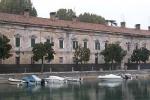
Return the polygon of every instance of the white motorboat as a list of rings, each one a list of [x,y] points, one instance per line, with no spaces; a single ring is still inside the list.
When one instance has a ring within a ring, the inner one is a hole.
[[[21,84],[25,83],[25,81],[18,79],[10,78],[8,79],[9,83],[9,84],[18,85],[23,85]]]
[[[38,76],[34,75],[28,75],[30,76],[23,77],[22,80],[26,82],[28,86],[29,84],[29,86],[32,85],[36,85],[41,84],[41,80]]]
[[[66,82],[66,79],[62,77],[56,76],[49,76],[49,77],[44,79],[46,82],[51,83],[62,83]]]
[[[80,82],[84,79],[77,77],[65,77],[65,79],[69,82]]]
[[[123,78],[121,76],[112,74],[108,74],[110,75],[102,75],[104,76],[100,75],[97,77],[97,78],[104,81],[122,81]]]

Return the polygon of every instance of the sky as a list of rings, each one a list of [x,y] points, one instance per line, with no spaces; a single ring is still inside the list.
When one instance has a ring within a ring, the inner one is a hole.
[[[87,12],[95,14],[100,15],[106,19],[112,20],[116,20],[116,21],[118,24],[119,27],[120,23],[121,22],[125,21],[127,27],[134,28],[135,24],[141,24],[141,29],[149,29],[146,27],[150,26],[150,0],[31,0],[38,13],[38,17],[49,18],[49,13],[51,12],[55,12],[59,9],[61,8],[72,9],[76,12],[76,15],[78,15],[82,13]]]

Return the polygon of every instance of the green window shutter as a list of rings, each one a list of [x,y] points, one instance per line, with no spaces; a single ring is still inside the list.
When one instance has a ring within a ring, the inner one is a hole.
[[[20,47],[20,38],[18,37],[16,37],[16,47]]]
[[[31,46],[32,48],[35,44],[35,39],[33,37],[31,40]]]
[[[87,48],[87,43],[88,42],[84,41],[84,48]]]
[[[59,46],[61,50],[63,47],[63,40],[59,40]]]

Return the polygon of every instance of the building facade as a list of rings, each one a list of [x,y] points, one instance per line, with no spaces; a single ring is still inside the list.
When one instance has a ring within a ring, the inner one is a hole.
[[[8,59],[1,61],[1,63],[6,64],[26,64],[41,63],[40,61],[38,62],[33,61],[32,55],[33,57],[32,50],[33,46],[35,43],[46,42],[46,41],[54,43],[54,47],[53,47],[56,53],[54,58],[51,62],[47,61],[44,62],[48,64],[50,63],[55,64],[73,64],[74,62],[73,53],[75,48],[79,45],[89,48],[91,51],[90,61],[87,63],[104,63],[103,57],[100,55],[96,55],[99,53],[103,50],[104,50],[106,45],[109,43],[119,43],[123,49],[127,51],[127,54],[123,62],[128,62],[129,58],[130,58],[131,54],[135,48],[145,47],[150,50],[150,30],[141,30],[139,24],[137,24],[135,28],[131,29],[132,28],[126,28],[125,23],[126,22],[122,22],[120,27],[116,26],[112,26],[97,24],[86,23],[75,21],[77,20],[71,21],[69,21],[59,20],[53,17],[49,19],[34,17],[29,16],[28,12],[25,12],[24,15],[16,15],[12,14],[0,13],[0,34],[4,34],[6,36],[10,39],[10,43],[12,46],[11,54],[12,52],[13,56]]]

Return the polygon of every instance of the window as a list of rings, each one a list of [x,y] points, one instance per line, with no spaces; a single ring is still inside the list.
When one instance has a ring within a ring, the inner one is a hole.
[[[107,39],[105,42],[105,49],[107,47],[108,43]]]
[[[73,41],[73,49],[76,49],[78,46],[78,41]]]
[[[16,57],[16,64],[20,64],[20,57]]]
[[[127,47],[127,50],[130,51],[131,47],[131,43],[129,42],[126,43]]]
[[[75,65],[76,62],[76,58],[74,57],[73,56],[72,60]]]
[[[135,49],[138,49],[138,43],[135,43]]]
[[[87,41],[84,41],[84,48],[87,48]]]
[[[34,60],[32,56],[31,59],[31,64],[34,64]]]
[[[16,47],[20,47],[20,37],[16,37]]]
[[[59,63],[62,64],[63,62],[63,57],[59,57]]]
[[[99,41],[95,41],[95,50],[100,50],[100,45]]]
[[[95,64],[98,64],[98,53],[95,53]]]
[[[46,42],[49,43],[50,43],[50,39],[47,39]]]
[[[31,38],[31,46],[32,48],[35,44],[35,38]]]
[[[143,47],[146,48],[147,47],[146,43],[143,43]]]
[[[59,40],[59,48],[62,49],[63,47],[63,40],[61,40],[63,39]]]

